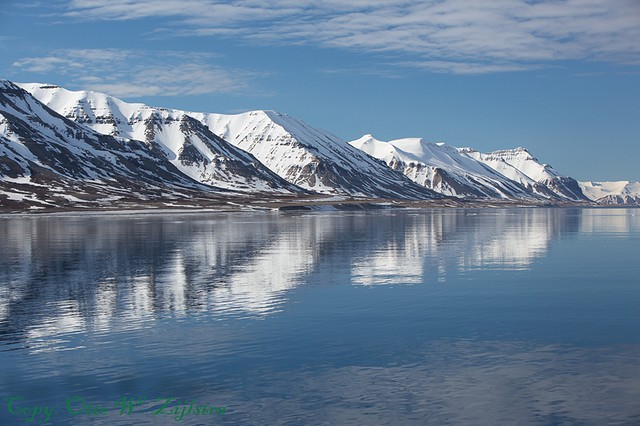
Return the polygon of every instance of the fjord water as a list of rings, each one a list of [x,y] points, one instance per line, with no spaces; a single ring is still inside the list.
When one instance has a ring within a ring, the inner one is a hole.
[[[397,425],[481,425],[640,424],[640,211],[636,209],[537,209],[418,210],[359,212],[25,216],[0,218],[0,424],[90,424]]]

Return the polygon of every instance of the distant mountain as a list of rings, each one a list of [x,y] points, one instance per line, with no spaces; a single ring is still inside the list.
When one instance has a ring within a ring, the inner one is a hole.
[[[439,143],[433,143],[417,138],[407,138],[384,142],[376,139],[371,135],[367,135],[349,143],[372,156],[383,160],[390,168],[400,171],[416,183],[446,195],[467,198],[499,198],[503,199],[522,198],[541,199],[527,190],[519,183],[512,181],[485,164],[459,152],[457,148]]]
[[[461,152],[475,159],[484,163],[505,176],[521,184],[533,193],[549,198],[573,201],[587,201],[588,199],[583,193],[577,181],[570,177],[561,175],[549,165],[540,163],[527,149],[521,147],[514,149],[497,151],[485,153],[469,148],[462,148]]]
[[[579,182],[580,186],[584,194],[590,199],[602,205],[625,205],[640,206],[640,182],[618,181],[612,181],[608,182]]]
[[[350,143],[350,144],[385,162],[390,168],[400,171],[417,183],[443,194],[462,198],[551,200],[556,201],[587,201],[576,181],[572,178],[561,175],[548,165],[539,163],[526,149],[520,148],[483,154],[470,148],[455,148],[442,143],[434,143],[418,138],[406,138],[386,142],[376,139],[371,135],[366,135]]]
[[[242,156],[242,151],[250,154],[266,167],[289,183],[305,189],[321,193],[382,198],[430,199],[442,196],[414,183],[400,173],[394,171],[333,135],[313,128],[292,117],[272,111],[256,111],[233,115],[188,112],[126,103],[116,98],[96,92],[72,92],[56,86],[36,84],[21,85],[42,102],[62,115],[104,134],[123,136],[156,144],[179,169],[189,176],[201,182],[223,186],[222,182],[234,182],[227,177],[217,174],[217,167],[211,167],[211,161],[222,153],[226,158]],[[227,141],[235,146],[234,151],[223,143]],[[230,189],[239,189],[237,185],[227,184]]]

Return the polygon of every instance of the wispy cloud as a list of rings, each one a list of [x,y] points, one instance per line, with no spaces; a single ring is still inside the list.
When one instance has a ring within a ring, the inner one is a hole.
[[[487,2],[468,0],[382,0],[378,1],[360,0],[341,1],[335,0],[273,0],[269,2],[254,0],[156,0],[152,2],[145,0],[70,0],[66,16],[78,19],[131,20],[155,17],[165,19],[161,30],[165,34],[200,36],[237,36],[268,43],[316,44],[327,47],[397,54],[414,59],[409,62],[433,71],[459,73],[483,73],[527,69],[562,60],[592,60],[631,64],[640,62],[640,3],[636,0],[498,0]]]
[[[345,74],[352,75],[372,76],[390,79],[396,79],[401,78],[401,74],[399,73],[391,67],[385,66],[384,68],[379,66],[369,66],[371,67],[347,68],[328,68],[320,69],[319,72],[323,74],[336,75],[341,75]]]
[[[538,66],[531,64],[505,63],[486,63],[474,62],[452,61],[436,61],[426,60],[424,61],[404,62],[396,64],[404,66],[427,70],[437,73],[472,74],[481,74],[503,72],[507,72],[522,71],[535,68]]]
[[[50,72],[56,69],[60,70],[63,73],[67,73],[69,70],[74,69],[82,68],[83,64],[67,58],[63,58],[52,56],[48,56],[44,57],[30,57],[21,59],[13,63],[12,66],[28,72],[39,73],[45,73]]]
[[[159,52],[113,49],[67,49],[53,52],[49,56],[24,58],[14,62],[12,66],[21,71],[46,74],[56,73],[63,76],[72,75],[75,81],[82,82],[82,88],[104,92],[123,97],[192,95],[239,92],[248,90],[249,82],[259,74],[241,70],[229,70],[211,64],[211,60],[214,56],[209,54],[171,51]]]

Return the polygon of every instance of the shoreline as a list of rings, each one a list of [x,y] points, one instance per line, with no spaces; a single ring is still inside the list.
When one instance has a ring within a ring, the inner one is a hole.
[[[240,200],[236,198],[227,199],[205,200],[201,199],[190,202],[161,201],[137,202],[130,202],[117,205],[96,205],[84,206],[80,204],[46,207],[36,207],[0,206],[0,217],[11,216],[26,216],[93,215],[133,215],[156,214],[239,213],[272,212],[368,211],[396,209],[479,209],[522,208],[565,208],[569,207],[586,208],[635,208],[639,206],[613,205],[600,205],[593,202],[538,202],[522,200],[485,200],[463,199],[407,200],[360,198],[333,195],[325,197],[312,196],[307,198],[286,199],[287,197],[247,199]]]

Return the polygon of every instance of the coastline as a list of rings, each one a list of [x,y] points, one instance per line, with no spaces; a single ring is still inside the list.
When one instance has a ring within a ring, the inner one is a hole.
[[[0,217],[23,215],[30,216],[76,214],[97,215],[160,214],[170,214],[252,212],[267,212],[278,211],[283,212],[326,211],[360,211],[383,210],[399,208],[405,209],[452,208],[485,208],[489,209],[502,208],[570,207],[593,208],[625,208],[638,206],[610,205],[599,205],[594,202],[558,202],[519,200],[486,200],[446,198],[426,200],[408,200],[365,198],[332,195],[326,196],[311,195],[304,197],[289,197],[285,196],[269,197],[262,195],[255,197],[229,197],[213,199],[129,201],[116,204],[70,203],[66,205],[46,207],[38,206],[18,206],[0,205]]]

